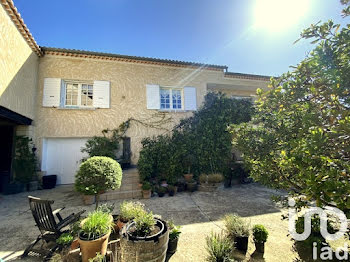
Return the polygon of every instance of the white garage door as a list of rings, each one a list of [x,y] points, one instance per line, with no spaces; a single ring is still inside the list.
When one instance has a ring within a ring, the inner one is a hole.
[[[85,142],[87,141],[87,138],[47,138],[43,140],[43,149],[42,166],[42,170],[46,171],[46,175],[57,174],[57,184],[70,184],[74,183],[75,174],[79,167],[81,163],[81,159],[86,155],[81,152],[81,148],[85,146]]]

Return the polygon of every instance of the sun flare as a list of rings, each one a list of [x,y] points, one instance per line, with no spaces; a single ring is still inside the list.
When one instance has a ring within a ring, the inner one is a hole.
[[[260,29],[265,29],[269,31],[280,31],[285,30],[289,28],[300,21],[306,14],[309,8],[310,0],[256,0],[254,12],[255,21],[254,26]]]

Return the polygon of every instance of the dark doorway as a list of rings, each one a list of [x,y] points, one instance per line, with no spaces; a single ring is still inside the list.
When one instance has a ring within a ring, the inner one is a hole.
[[[9,182],[11,174],[12,151],[13,147],[14,127],[15,126],[7,125],[1,125],[0,123],[0,192],[2,192],[3,184],[7,184]]]

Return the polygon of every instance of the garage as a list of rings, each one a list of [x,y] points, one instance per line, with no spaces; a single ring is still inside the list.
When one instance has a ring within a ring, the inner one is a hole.
[[[85,146],[85,142],[86,142],[88,138],[44,138],[43,141],[42,168],[43,172],[45,170],[47,175],[57,175],[57,184],[70,184],[74,183],[75,174],[79,167],[81,163],[81,159],[86,156],[86,155],[81,152],[81,148]]]

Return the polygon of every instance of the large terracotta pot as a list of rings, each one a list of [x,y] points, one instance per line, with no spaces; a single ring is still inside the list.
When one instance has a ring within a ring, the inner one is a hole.
[[[93,195],[82,195],[83,201],[85,206],[86,205],[91,205],[95,203],[95,196]]]
[[[193,174],[184,174],[184,177],[186,182],[190,182],[193,178]]]
[[[96,253],[100,253],[102,255],[106,255],[108,242],[111,231],[109,231],[109,232],[100,238],[99,238],[95,240],[83,240],[79,238],[80,249],[82,254],[82,262],[88,262],[89,260],[90,259],[95,257]]]
[[[144,190],[142,191],[143,197],[144,199],[148,199],[151,198],[151,190]]]

